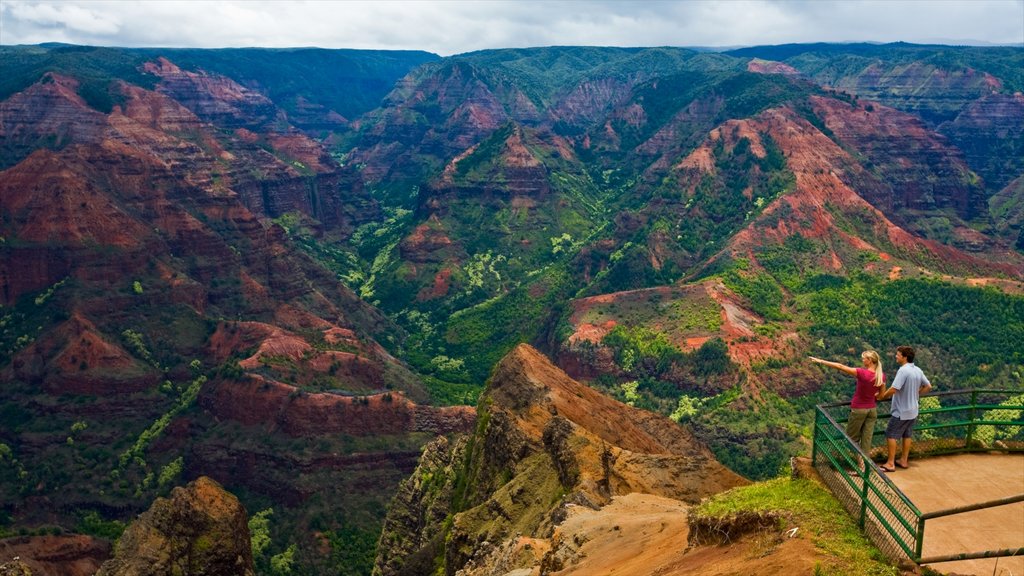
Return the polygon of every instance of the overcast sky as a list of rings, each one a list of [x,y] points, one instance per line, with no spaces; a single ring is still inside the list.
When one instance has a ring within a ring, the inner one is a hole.
[[[270,47],[315,46],[332,48],[417,49],[445,55],[489,48],[565,45],[636,46],[732,46],[802,42],[846,42],[850,41],[1024,45],[1024,0],[914,0],[816,1],[812,0],[552,1],[544,2],[526,1],[254,1],[70,0],[66,1],[0,0],[0,44],[31,44],[50,42],[113,46],[208,47]]]

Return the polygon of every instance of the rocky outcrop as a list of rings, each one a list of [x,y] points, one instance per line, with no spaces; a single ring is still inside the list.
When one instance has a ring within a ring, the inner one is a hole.
[[[449,237],[445,227],[436,214],[432,214],[428,220],[417,227],[399,243],[400,254],[403,260],[418,263],[435,263],[444,262],[466,257],[465,251]]]
[[[220,485],[206,477],[201,477],[185,487],[174,488],[169,498],[158,498],[149,509],[130,525],[118,542],[112,559],[104,563],[97,576],[110,576],[194,574],[199,575],[255,575],[246,512],[235,496],[225,491]]]
[[[460,436],[453,442],[442,436],[425,447],[415,472],[400,484],[396,495],[389,505],[387,517],[378,546],[379,551],[373,571],[374,575],[414,576],[430,573],[434,567],[435,560],[444,550],[444,532],[438,529],[452,512],[456,486],[453,480],[461,473],[468,440],[468,436]]]
[[[33,576],[33,573],[30,567],[23,561],[19,557],[19,559],[3,562],[0,566],[0,576]]]
[[[689,431],[661,417],[623,405],[569,378],[536,350],[520,344],[499,363],[482,398],[477,432],[466,446],[465,456],[459,453],[461,445],[436,444],[398,495],[381,543],[400,542],[394,554],[385,544],[380,547],[374,574],[414,574],[409,570],[438,555],[443,541],[446,574],[489,574],[497,562],[509,570],[527,569],[540,556],[526,553],[526,541],[515,543],[520,537],[528,538],[530,550],[545,548],[539,541],[550,538],[572,505],[601,508],[618,495],[644,493],[689,502],[730,487],[745,484],[744,480],[719,464]],[[437,535],[442,528],[437,519],[454,514],[448,534],[442,542]],[[426,506],[414,506],[418,498],[426,500]]]
[[[767,74],[780,74],[790,76],[797,76],[801,74],[798,70],[787,64],[780,62],[753,58],[747,64],[747,71],[756,73]]]
[[[29,346],[14,357],[11,366],[15,377],[26,381],[42,383],[43,388],[53,394],[80,394],[103,395],[119,393],[124,394],[149,388],[158,383],[162,375],[159,370],[135,358],[118,343],[112,341],[99,332],[93,322],[76,313],[68,320]]]

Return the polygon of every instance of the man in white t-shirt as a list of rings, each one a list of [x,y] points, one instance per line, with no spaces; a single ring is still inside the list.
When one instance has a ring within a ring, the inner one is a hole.
[[[892,398],[891,407],[891,415],[885,432],[888,452],[887,462],[880,468],[887,472],[895,472],[897,467],[908,468],[911,445],[911,435],[918,416],[920,395],[929,392],[932,388],[931,384],[920,368],[913,364],[915,352],[911,346],[899,346],[895,354],[895,358],[900,367],[893,379],[891,387],[878,395],[878,400]],[[898,440],[902,440],[902,451],[901,460],[895,461]]]

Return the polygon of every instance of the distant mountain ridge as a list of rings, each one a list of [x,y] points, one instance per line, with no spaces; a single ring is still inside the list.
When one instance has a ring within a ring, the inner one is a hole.
[[[0,100],[26,88],[46,72],[80,74],[88,95],[101,108],[107,107],[117,94],[110,95],[109,81],[121,78],[150,88],[155,79],[140,70],[143,63],[164,56],[190,71],[201,70],[230,77],[242,84],[262,91],[278,105],[292,114],[294,123],[311,129],[338,127],[338,121],[324,123],[331,112],[345,119],[352,119],[375,107],[396,81],[416,66],[440,58],[435,54],[419,51],[389,51],[301,48],[279,49],[254,48],[200,49],[168,48],[109,48],[51,44],[35,46],[0,46],[0,55],[4,60],[5,78],[0,83]]]

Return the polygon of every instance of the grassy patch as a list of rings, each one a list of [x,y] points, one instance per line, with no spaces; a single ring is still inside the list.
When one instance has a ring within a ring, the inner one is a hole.
[[[809,537],[816,547],[829,557],[814,573],[833,576],[854,575],[898,575],[898,570],[886,562],[880,552],[866,538],[838,501],[820,484],[804,479],[777,478],[771,480],[731,490],[717,495],[696,507],[690,514],[714,517],[724,517],[747,512],[780,512],[785,524],[800,527],[797,536]]]

